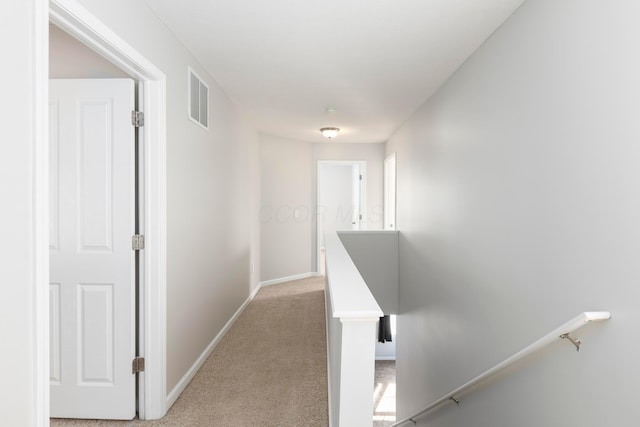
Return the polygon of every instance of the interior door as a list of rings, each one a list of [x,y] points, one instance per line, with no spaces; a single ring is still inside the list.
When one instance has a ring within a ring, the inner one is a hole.
[[[361,206],[366,204],[362,202],[362,179],[364,166],[363,162],[337,161],[318,161],[317,188],[317,266],[319,274],[324,275],[324,262],[323,258],[324,242],[324,234],[330,231],[359,230],[363,223]]]
[[[318,186],[318,211],[320,215],[319,222],[323,232],[341,230],[359,230],[359,217],[360,211],[359,202],[360,198],[359,185],[359,169],[357,165],[345,164],[321,164]]]
[[[135,96],[134,82],[129,79],[84,79],[80,80],[50,80],[50,310],[51,417],[132,420],[136,411],[135,376],[132,372],[132,362],[135,356],[135,270],[131,239],[134,232],[134,129],[131,123],[131,112],[134,108]]]

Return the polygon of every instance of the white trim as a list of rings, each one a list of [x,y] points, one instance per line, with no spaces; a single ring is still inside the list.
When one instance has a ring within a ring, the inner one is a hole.
[[[141,320],[144,331],[141,335],[141,351],[145,357],[145,372],[140,376],[144,384],[144,403],[139,405],[139,418],[145,420],[157,419],[163,417],[168,409],[165,404],[166,398],[166,325],[167,321],[166,304],[166,170],[166,105],[165,82],[164,76],[162,80],[144,82],[145,93],[144,108],[147,123],[157,122],[158,126],[146,126],[144,133],[144,152],[145,156],[144,181],[146,187],[144,193],[144,221],[146,246],[143,254],[144,264],[143,288],[141,293],[144,297],[144,303],[141,312],[145,315]]]
[[[160,70],[86,9],[75,0],[49,0],[50,10],[50,21],[54,23],[61,28],[108,60],[131,76],[142,81],[151,80],[164,80],[165,76]]]
[[[396,359],[396,357],[394,356],[376,356],[375,359],[377,361],[395,361]]]
[[[297,280],[303,279],[311,277],[316,277],[319,275],[315,272],[308,272],[310,273],[305,273],[274,279],[269,280],[260,282],[260,286],[268,286],[287,282]]]
[[[372,426],[374,408],[373,401],[375,377],[375,348],[374,341],[377,317],[348,318],[340,317],[341,331],[339,379],[340,385],[333,384],[339,391],[339,398],[337,419],[339,426]],[[331,282],[329,288],[331,293]],[[334,318],[336,313],[334,309]]]
[[[341,235],[350,235],[348,234],[357,235],[379,235],[392,234],[396,234],[399,232],[396,230],[346,230],[342,231],[339,231],[338,234]]]
[[[180,395],[186,388],[195,376],[215,348],[225,336],[232,326],[248,305],[255,297],[261,288],[262,284],[259,284],[229,320],[222,329],[210,343],[187,372],[171,391],[167,397],[166,402],[167,409],[171,407],[176,401]]]
[[[339,237],[338,232],[325,232],[327,292],[329,293],[333,318],[339,318],[343,323],[347,321],[369,321],[373,319],[376,323],[384,314],[368,286],[365,282]]]
[[[139,81],[144,87],[145,129],[143,133],[143,149],[145,154],[144,181],[144,230],[147,246],[143,253],[145,269],[141,293],[144,297],[141,322],[141,348],[146,360],[145,372],[140,375],[141,399],[139,403],[139,418],[144,419],[158,419],[166,414],[166,179],[166,77],[159,69],[74,0],[49,0],[49,20],[57,25]],[[48,203],[48,176],[45,189],[40,189],[36,203],[41,206]],[[38,376],[38,393],[48,393],[49,377]],[[48,302],[48,288],[38,289],[38,298]],[[45,234],[40,229],[38,238],[48,240],[48,229]],[[43,325],[37,325],[39,340],[48,332],[39,330]],[[48,278],[48,262],[45,272],[39,265],[40,274]],[[38,102],[48,106],[48,100],[39,98]],[[48,48],[43,58],[48,62]],[[47,349],[46,359],[48,364],[49,353]],[[45,420],[48,424],[48,407]],[[48,331],[48,317],[45,326]],[[47,91],[42,91],[45,98]],[[40,210],[40,215],[47,211]],[[38,357],[43,357],[39,352]]]
[[[49,186],[48,97],[49,57],[48,28],[49,12],[46,0],[30,0],[32,12],[32,27],[33,35],[30,55],[32,67],[30,95],[33,109],[27,114],[33,114],[33,126],[25,132],[31,131],[31,140],[33,144],[33,157],[32,161],[33,173],[33,266],[33,348],[34,348],[32,384],[33,396],[32,418],[37,426],[48,426],[50,413],[49,334]]]
[[[383,175],[383,219],[384,223],[383,226],[384,230],[397,230],[397,159],[396,152],[394,152],[384,159]],[[390,185],[393,184],[393,200],[392,207],[389,199]],[[393,225],[389,224],[389,218],[390,210],[393,210]],[[393,161],[393,177],[390,176],[389,165]]]
[[[260,282],[258,285],[216,336],[205,349],[187,372],[170,392],[166,400],[166,406],[167,410],[174,404],[180,395],[186,388],[195,376],[215,348],[225,336],[232,326],[248,305],[255,297],[261,288],[272,285],[317,276],[316,272],[311,272]]]
[[[358,166],[362,177],[360,184],[360,204],[359,208],[362,218],[359,222],[358,230],[367,229],[367,214],[368,210],[367,201],[367,175],[366,168],[367,162],[363,160],[318,160],[316,166],[316,201],[315,199],[316,213],[315,223],[316,229],[316,270],[318,273],[322,271],[321,266],[321,255],[322,249],[321,245],[322,237],[318,219],[320,215],[318,211],[319,202],[318,204],[320,182],[320,166],[325,165],[345,165]]]

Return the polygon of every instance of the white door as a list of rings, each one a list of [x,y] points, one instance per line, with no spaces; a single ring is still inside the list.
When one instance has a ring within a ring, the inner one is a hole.
[[[50,324],[51,416],[69,418],[132,419],[136,413],[135,376],[132,372],[132,364],[135,354],[135,270],[131,239],[134,232],[134,130],[130,121],[135,99],[134,83],[131,79],[50,80],[50,310]]]
[[[386,158],[384,164],[384,230],[396,230],[396,154],[394,153]]]
[[[322,275],[324,242],[324,234],[330,231],[361,230],[363,221],[361,206],[364,206],[362,190],[365,165],[365,162],[339,161],[318,161],[317,186],[317,248],[318,270]]]
[[[323,231],[348,230],[354,230],[359,228],[359,185],[355,185],[355,180],[359,175],[359,170],[356,166],[352,165],[329,164],[320,166],[320,177],[318,185],[318,211],[321,215],[321,223]]]

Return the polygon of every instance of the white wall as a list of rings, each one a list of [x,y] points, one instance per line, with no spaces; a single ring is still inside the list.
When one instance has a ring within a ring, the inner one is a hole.
[[[398,292],[398,233],[394,231],[339,231],[338,235],[353,262],[385,315],[397,314]]]
[[[33,409],[39,407],[35,379],[38,363],[35,357],[35,348],[38,338],[34,333],[34,324],[39,308],[35,302],[36,288],[46,286],[42,277],[36,277],[36,264],[45,260],[43,246],[39,247],[36,241],[36,211],[47,206],[34,206],[36,180],[38,176],[38,166],[33,161],[35,151],[44,148],[36,144],[36,133],[46,131],[46,108],[35,103],[35,90],[43,90],[46,83],[47,63],[43,60],[47,45],[39,46],[33,44],[38,38],[35,33],[46,34],[46,2],[32,0],[3,3],[3,25],[3,35],[0,39],[0,50],[7,66],[2,67],[0,83],[0,114],[2,126],[2,142],[0,146],[0,193],[2,197],[2,208],[0,212],[0,362],[0,376],[2,383],[0,390],[0,426],[34,426],[38,422],[32,417]],[[39,65],[42,72],[36,72]]]
[[[528,0],[388,142],[387,153],[397,152],[400,277],[397,361],[398,415],[404,417],[470,379],[585,310],[610,310],[614,318],[603,324],[587,326],[577,334],[584,342],[578,354],[570,343],[560,342],[483,388],[417,423],[433,427],[558,426],[637,425],[636,397],[640,374],[638,355],[637,327],[640,323],[640,268],[640,165],[640,58],[638,54],[640,3],[634,0]]]
[[[312,171],[311,173],[312,151],[310,143],[289,140],[261,134],[260,139],[261,183],[261,243],[262,265],[261,277],[263,281],[283,278],[315,271],[311,264],[311,220],[313,216],[311,194]],[[299,213],[298,219],[293,216],[296,209]]]
[[[110,62],[53,24],[49,24],[49,77],[54,79],[71,78],[125,78],[129,76]]]
[[[257,210],[259,203],[258,169],[259,159],[257,134],[216,83],[142,0],[79,0],[86,8],[165,73],[167,77],[167,379],[167,392],[175,386],[258,283],[258,273],[250,274],[250,263],[255,263],[259,272],[259,220]],[[192,67],[210,87],[210,112],[209,131],[203,130],[187,118],[187,66]]]
[[[277,279],[293,275],[316,272],[316,222],[315,211],[317,184],[317,160],[364,160],[367,164],[367,204],[366,211],[367,229],[383,229],[383,176],[384,144],[310,143],[261,134],[260,138],[261,178],[261,233],[262,281]],[[294,218],[292,211],[297,208],[301,211],[298,219]]]

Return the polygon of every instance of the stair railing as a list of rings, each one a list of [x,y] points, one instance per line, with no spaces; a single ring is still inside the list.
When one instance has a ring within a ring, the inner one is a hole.
[[[442,405],[448,402],[458,404],[460,396],[466,393],[475,386],[483,381],[508,367],[513,364],[559,339],[565,339],[570,342],[575,346],[579,352],[581,341],[569,335],[574,331],[591,322],[608,320],[611,316],[609,312],[602,312],[584,312],[574,318],[566,323],[550,332],[546,335],[530,345],[469,381],[438,399],[410,416],[402,419],[393,424],[392,427],[397,427],[405,424],[411,421],[415,426],[418,418],[438,408]]]

